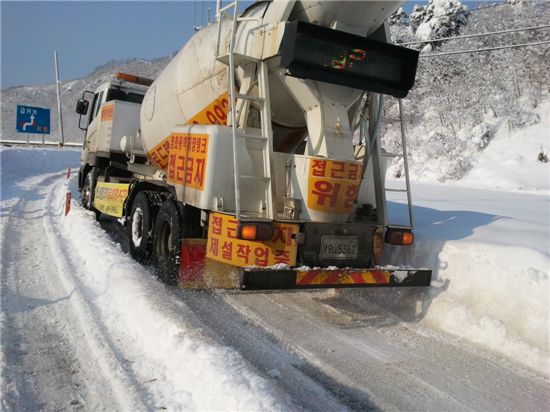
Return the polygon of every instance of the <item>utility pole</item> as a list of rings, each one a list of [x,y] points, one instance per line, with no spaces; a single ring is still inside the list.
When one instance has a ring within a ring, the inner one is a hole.
[[[55,70],[56,78],[57,101],[58,110],[59,130],[59,142],[58,140],[59,147],[64,147],[64,139],[63,128],[62,115],[60,95],[60,83],[59,79],[58,64],[57,53],[55,50],[54,53]]]

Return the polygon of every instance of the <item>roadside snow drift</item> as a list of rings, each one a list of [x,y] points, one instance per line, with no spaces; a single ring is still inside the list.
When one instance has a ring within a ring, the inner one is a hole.
[[[435,270],[432,285],[414,317],[431,323],[442,329],[499,352],[517,361],[550,375],[549,301],[550,239],[550,164],[538,160],[539,152],[548,155],[550,126],[549,103],[545,102],[540,109],[541,119],[539,123],[510,133],[500,132],[483,152],[477,156],[475,166],[465,178],[453,184],[413,184],[412,191],[416,222],[416,244],[414,248],[392,248],[386,262],[430,267]],[[390,206],[390,216],[405,216],[406,212],[402,197],[394,196]],[[402,186],[402,182],[389,182],[396,187]]]
[[[78,365],[47,372],[46,377],[67,381],[60,374],[77,374],[84,387],[71,405],[83,405],[91,409],[112,401],[112,408],[122,410],[289,410],[286,395],[280,393],[234,350],[215,343],[201,334],[201,324],[181,299],[176,298],[143,267],[131,259],[100,227],[93,213],[79,207],[75,176],[80,156],[79,151],[52,149],[1,149],[0,153],[2,172],[2,250],[10,244],[17,244],[22,233],[33,231],[37,233],[25,237],[33,243],[20,246],[37,256],[30,265],[25,261],[7,261],[2,261],[2,297],[6,283],[16,281],[23,285],[31,285],[29,291],[20,290],[2,305],[2,335],[6,337],[5,315],[17,320],[22,315],[48,310],[52,324],[49,334],[60,328],[60,336],[56,339],[68,342],[61,348],[28,348],[44,358],[56,358],[52,351],[63,349],[72,360],[76,357]],[[4,346],[18,344],[16,340],[7,341],[3,338],[0,362],[2,369],[2,408],[37,407],[29,398],[37,394],[22,394],[21,390],[29,391],[20,380],[30,371],[13,371],[5,356],[9,351],[12,361],[17,348]],[[51,398],[36,400],[53,407],[56,388],[38,388]],[[69,216],[64,216],[65,194],[70,189],[74,198]],[[57,298],[49,298],[38,286],[43,282],[53,289]],[[70,166],[74,167],[70,183],[65,180],[66,170]],[[17,217],[11,220],[15,227],[3,224],[11,216]],[[31,330],[26,332],[29,336],[41,336]],[[17,251],[9,251],[9,256],[20,256]],[[44,302],[33,306],[24,302]]]
[[[549,284],[548,275],[550,264],[548,230],[549,198],[543,195],[503,192],[444,185],[416,184],[413,188],[415,207],[416,244],[414,248],[387,247],[386,261],[390,263],[434,268],[432,287],[418,299],[407,301],[408,296],[419,297],[416,292],[394,291],[400,295],[393,300],[393,309],[405,319],[422,320],[449,332],[496,351],[546,374],[550,374],[548,322],[549,310]],[[390,201],[390,212],[401,215],[405,212],[406,204]]]
[[[148,391],[156,405],[161,405],[170,410],[280,410],[285,409],[267,381],[259,377],[234,350],[207,341],[200,333],[200,324],[194,320],[194,316],[184,303],[175,299],[166,302],[166,287],[152,277],[150,273],[121,250],[119,245],[112,241],[95,220],[94,214],[73,203],[72,210],[62,223],[63,227],[62,237],[66,240],[65,246],[87,270],[81,274],[75,274],[76,280],[86,294],[111,335],[118,338],[121,351],[132,360],[132,372],[142,381],[149,382]],[[66,189],[59,187],[55,194],[57,204],[61,204]],[[73,184],[72,193],[76,192]]]

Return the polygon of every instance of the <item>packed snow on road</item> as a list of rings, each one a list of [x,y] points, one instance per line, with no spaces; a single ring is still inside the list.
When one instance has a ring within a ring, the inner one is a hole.
[[[66,170],[79,166],[79,150],[32,148],[1,148],[2,226],[1,332],[2,406],[4,410],[60,409],[71,408],[130,410],[255,410],[326,409],[429,409],[544,410],[550,401],[548,316],[549,310],[548,164],[536,160],[537,149],[546,142],[549,125],[544,122],[506,137],[480,156],[475,167],[464,180],[452,184],[418,183],[413,186],[417,236],[413,248],[392,247],[387,258],[392,264],[433,268],[434,274],[431,288],[363,289],[336,291],[253,293],[220,291],[185,291],[158,283],[151,269],[134,262],[116,239],[124,235],[101,227],[94,214],[80,207],[74,174],[67,181]],[[390,215],[404,216],[407,202],[397,197],[390,202]],[[66,192],[72,193],[71,213],[64,215]]]

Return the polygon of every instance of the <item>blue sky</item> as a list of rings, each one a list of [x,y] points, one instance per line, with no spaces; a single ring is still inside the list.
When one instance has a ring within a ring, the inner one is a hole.
[[[59,57],[61,81],[79,78],[91,72],[94,68],[111,60],[135,57],[144,58],[162,57],[180,49],[193,32],[196,6],[197,24],[200,24],[202,14],[206,21],[207,7],[215,8],[215,2],[77,2],[45,2],[1,1],[1,37],[2,41],[1,60],[1,89],[18,85],[42,84],[55,82],[53,53],[56,49]]]
[[[215,2],[197,0],[174,2],[125,2],[99,1],[89,2],[75,1],[55,2],[1,1],[1,89],[19,85],[47,84],[55,82],[53,55],[54,50],[58,51],[61,81],[84,77],[95,68],[113,59],[162,57],[179,50],[192,34],[194,24],[201,24],[201,16],[206,22],[208,6],[212,9],[212,18],[214,18]],[[426,3],[420,0],[405,3],[409,12],[413,3]]]

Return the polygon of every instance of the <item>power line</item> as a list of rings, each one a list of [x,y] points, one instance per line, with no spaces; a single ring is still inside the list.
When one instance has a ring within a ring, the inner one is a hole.
[[[491,32],[475,34],[458,36],[436,39],[403,43],[397,44],[401,46],[406,46],[416,44],[421,44],[437,42],[442,42],[460,39],[488,36],[500,34],[517,32],[522,31],[528,31],[546,28],[550,27],[550,25],[543,25],[539,26],[535,26],[525,28],[511,29]]]
[[[465,54],[499,50],[506,49],[526,47],[546,44],[550,44],[550,40],[546,41],[536,42],[530,43],[526,43],[514,45],[500,46],[488,48],[478,49],[474,49],[461,51],[440,53],[428,54],[423,54],[419,55],[420,58],[431,57],[435,57],[449,55]]]

